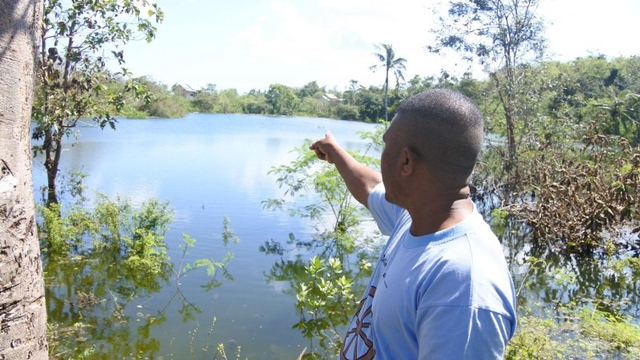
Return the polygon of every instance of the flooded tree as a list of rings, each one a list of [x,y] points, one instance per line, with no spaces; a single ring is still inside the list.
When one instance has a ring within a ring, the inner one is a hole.
[[[157,5],[144,0],[119,2],[103,0],[97,1],[74,1],[70,3],[58,0],[44,0],[43,22],[37,72],[38,89],[32,115],[37,124],[33,130],[32,137],[43,142],[34,148],[45,154],[44,165],[47,172],[48,203],[57,203],[56,182],[64,138],[70,136],[82,118],[91,119],[101,127],[109,126],[115,128],[115,113],[124,107],[123,92],[131,92],[143,97],[144,89],[123,67],[125,60],[123,51],[119,47],[139,37],[151,42],[156,31],[154,24],[162,21],[164,15]],[[117,62],[121,69],[118,75],[127,83],[123,90],[110,93],[104,85],[115,77],[108,71],[107,64],[109,60]]]

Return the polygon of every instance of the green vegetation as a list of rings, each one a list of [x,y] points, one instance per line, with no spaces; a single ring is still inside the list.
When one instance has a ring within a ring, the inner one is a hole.
[[[389,121],[388,110],[388,99],[389,77],[389,72],[391,71],[396,79],[396,88],[399,87],[400,81],[404,81],[404,75],[406,59],[402,58],[396,58],[392,45],[388,44],[380,44],[375,47],[381,52],[373,54],[378,59],[379,63],[370,67],[370,69],[375,71],[380,68],[385,69],[384,94],[384,99],[385,121]]]
[[[527,314],[519,318],[519,331],[509,344],[505,358],[509,360],[578,358],[591,359],[640,359],[640,349],[637,344],[640,339],[640,327],[626,319],[620,320],[598,310],[590,310],[586,308],[573,309],[563,308],[561,321],[553,321],[553,315],[539,308],[539,314]]]
[[[580,281],[585,276],[573,270],[561,270],[561,266],[531,257],[529,258],[531,278],[521,284],[519,290],[520,313],[518,330],[507,348],[506,359],[560,359],[564,358],[595,359],[640,359],[640,327],[630,316],[618,314],[625,302],[636,301],[619,292],[633,289],[639,278],[638,258],[632,257],[608,261],[593,261],[594,269],[609,273],[609,276],[597,275],[596,271],[589,274],[601,277],[604,282],[599,289],[590,294],[586,294]],[[523,295],[520,291],[529,291],[540,279],[550,282],[544,286],[564,290],[556,294],[555,306],[543,308],[539,303],[523,304]],[[578,290],[570,296],[571,300],[565,302],[560,300],[566,296],[563,292],[572,289]],[[616,278],[625,280],[617,282]],[[612,294],[606,295],[609,290]]]
[[[154,24],[162,21],[164,14],[156,5],[145,2],[129,1],[120,2],[111,0],[77,1],[45,0],[43,18],[37,77],[32,116],[36,123],[32,135],[33,139],[43,141],[33,149],[45,154],[44,164],[48,177],[48,203],[57,203],[56,181],[62,150],[63,139],[71,135],[81,118],[90,118],[101,126],[115,127],[115,114],[124,110],[124,94],[131,93],[138,97],[145,97],[144,88],[127,72],[122,50],[118,51],[118,47],[140,36],[149,42],[156,36]],[[107,71],[108,60],[115,61],[121,66],[121,71],[115,75]],[[107,85],[115,81],[121,82],[123,86],[114,88]]]
[[[40,236],[44,269],[47,310],[49,321],[48,340],[51,358],[154,358],[158,353],[161,344],[149,334],[150,329],[166,321],[165,309],[149,313],[140,309],[136,318],[132,318],[130,307],[133,300],[151,297],[165,286],[175,284],[175,293],[167,305],[177,297],[182,304],[178,311],[184,321],[195,321],[195,314],[202,312],[198,306],[187,299],[179,288],[180,278],[197,269],[205,269],[210,281],[201,287],[206,291],[222,284],[216,275],[220,272],[226,279],[232,279],[226,268],[234,254],[229,252],[221,261],[203,258],[185,262],[189,250],[195,246],[195,239],[183,233],[184,244],[180,246],[181,258],[177,263],[171,261],[164,235],[173,219],[173,212],[167,203],[152,198],[136,206],[128,199],[119,197],[113,200],[98,192],[92,204],[87,204],[80,188],[72,186],[79,201],[63,208],[59,202],[39,207],[38,231]],[[224,218],[222,238],[224,244],[238,241],[229,225],[229,220]]]
[[[443,73],[439,78],[415,77],[388,92],[391,113],[403,98],[432,87],[452,87],[474,98],[487,116],[487,131],[493,134],[474,175],[475,200],[487,216],[501,239],[525,260],[512,255],[509,261],[530,268],[525,276],[516,275],[519,297],[520,327],[508,350],[508,358],[635,358],[640,330],[626,314],[640,299],[636,290],[640,275],[638,255],[640,165],[638,95],[640,88],[640,57],[608,59],[598,55],[565,63],[545,62],[517,68],[514,74],[527,86],[526,121],[515,121],[517,159],[509,169],[503,165],[510,158],[503,107],[493,80],[458,79]],[[296,150],[297,160],[271,169],[281,187],[287,190],[283,198],[264,201],[266,207],[310,219],[316,226],[316,235],[310,238],[275,239],[265,242],[260,251],[279,258],[266,275],[268,281],[287,281],[289,294],[295,297],[300,320],[294,325],[310,342],[305,358],[331,358],[341,344],[341,327],[349,320],[370,271],[379,234],[369,234],[359,227],[362,209],[353,202],[333,166],[316,162],[306,143]],[[69,322],[51,325],[51,333],[60,340],[51,340],[52,350],[61,354],[78,345],[78,351],[108,351],[104,348],[88,348],[67,339],[106,338],[91,332],[90,321],[111,326],[113,340],[125,333],[106,318],[86,317],[87,307],[121,315],[122,301],[135,293],[149,293],[197,266],[203,269],[223,270],[225,261],[202,260],[169,268],[163,264],[167,252],[157,233],[139,230],[133,224],[117,228],[112,224],[133,222],[132,208],[118,200],[97,206],[106,208],[91,215],[56,209],[43,210],[43,218],[49,223],[44,246],[51,314],[63,314],[64,303],[79,304]],[[272,102],[267,102],[268,92],[255,91],[239,96],[235,90],[218,91],[212,84],[189,99],[150,81],[146,85],[154,95],[147,104],[132,97],[133,110],[145,114],[159,97],[165,96],[162,106],[205,107],[212,112],[234,111],[265,115],[288,107],[292,115],[331,117],[339,111],[357,120],[383,118],[384,89],[360,87],[355,79],[343,93],[334,93],[341,101],[325,99],[325,90],[314,81],[297,90],[281,85],[270,87]],[[106,260],[87,260],[96,253],[86,247],[93,242],[105,249],[113,249],[124,265],[119,267],[126,295],[112,296],[106,280],[97,275],[88,288],[62,286],[53,291],[53,274],[87,284],[90,274],[106,275],[112,270],[97,267]],[[152,355],[155,344],[138,337],[126,345]],[[149,279],[139,283],[127,279],[126,271],[135,268],[148,269]],[[546,304],[557,304],[552,310],[524,300],[541,296]],[[193,319],[195,309],[183,298],[185,320]],[[378,148],[383,125],[376,134],[364,134]],[[290,256],[291,251],[303,249],[317,257]],[[108,301],[94,304],[95,290],[102,291]],[[162,316],[152,316],[143,328],[163,322]],[[50,258],[58,255],[63,266],[56,268]],[[185,235],[184,252],[194,243]],[[356,155],[376,167],[376,160]],[[79,270],[80,276],[69,273],[68,266]],[[155,203],[150,209],[163,210],[162,203]],[[88,229],[84,236],[73,235],[82,228]],[[90,233],[100,235],[94,240],[87,240]]]
[[[636,290],[640,279],[640,266],[636,249],[630,249],[618,232],[625,219],[607,215],[626,202],[626,215],[638,223],[637,204],[628,200],[632,198],[629,192],[637,191],[638,163],[619,166],[621,159],[639,161],[640,154],[630,156],[628,142],[622,137],[616,152],[604,151],[609,145],[598,142],[596,152],[588,145],[574,149],[586,162],[578,165],[579,157],[575,157],[574,168],[558,167],[556,162],[550,162],[545,169],[537,168],[530,172],[541,171],[540,176],[547,179],[556,177],[554,186],[546,184],[533,196],[529,191],[514,195],[488,189],[477,189],[476,200],[482,211],[491,211],[492,227],[504,242],[510,242],[511,251],[524,253],[526,274],[517,276],[518,298],[520,318],[517,333],[507,349],[506,359],[610,358],[617,359],[639,359],[640,327],[626,313],[640,300]],[[380,241],[379,235],[363,233],[360,226],[363,208],[355,205],[334,167],[324,162],[318,162],[306,143],[296,150],[298,158],[288,164],[274,167],[271,172],[277,176],[277,182],[286,189],[284,198],[264,201],[268,208],[288,211],[290,215],[313,219],[318,234],[310,239],[298,239],[292,233],[286,241],[267,241],[260,251],[282,258],[275,263],[267,277],[268,281],[289,281],[289,293],[296,296],[300,320],[295,326],[310,342],[308,359],[328,359],[334,357],[342,341],[340,330],[353,314],[376,253],[368,244]],[[290,252],[302,248],[318,255],[308,259],[300,256],[290,261]],[[362,134],[373,142],[371,146],[381,146],[380,138],[384,128],[380,126],[377,133]],[[593,213],[584,214],[585,206],[606,207],[605,218]],[[504,198],[519,199],[518,205],[497,206]],[[544,295],[544,303],[554,307],[543,308],[535,302],[527,301]],[[587,186],[574,184],[582,181],[591,182],[591,192],[581,190]],[[355,155],[375,167],[376,160]],[[579,202],[575,201],[575,194],[592,197]],[[548,231],[543,241],[537,232]],[[608,194],[613,197],[604,201],[598,198]],[[553,193],[554,202],[550,201],[546,191]],[[590,242],[579,241],[586,233]],[[569,203],[573,212],[564,214]],[[503,169],[500,163],[493,168]],[[614,184],[611,190],[605,184]]]
[[[199,309],[180,293],[179,278],[196,269],[205,269],[212,279],[204,289],[220,285],[216,272],[228,277],[226,266],[232,254],[217,262],[208,258],[184,262],[196,240],[184,234],[179,265],[171,261],[163,237],[173,217],[167,203],[152,199],[135,208],[128,199],[110,199],[98,193],[94,204],[58,204],[55,185],[63,140],[82,118],[91,118],[101,126],[115,127],[116,116],[178,118],[192,112],[322,117],[378,123],[393,116],[399,104],[410,95],[435,87],[455,88],[475,100],[486,115],[488,142],[473,178],[475,202],[492,222],[493,229],[510,248],[509,261],[526,269],[526,274],[516,274],[520,318],[519,329],[507,351],[507,359],[608,358],[639,359],[640,327],[627,314],[640,299],[637,289],[640,279],[640,88],[640,57],[591,56],[567,62],[544,61],[543,28],[535,13],[539,0],[453,1],[435,31],[436,41],[426,48],[435,53],[453,51],[487,69],[487,79],[457,78],[443,71],[439,76],[416,76],[404,82],[404,58],[396,58],[391,45],[382,44],[376,56],[385,70],[384,85],[365,87],[352,79],[343,92],[310,82],[298,88],[277,84],[240,95],[235,89],[218,89],[213,83],[196,90],[177,84],[170,86],[144,78],[133,78],[124,70],[114,75],[106,71],[102,53],[110,45],[126,43],[139,35],[150,41],[163,14],[155,5],[141,10],[134,2],[78,1],[64,9],[65,1],[51,0],[46,2],[34,116],[37,124],[32,137],[43,142],[35,148],[45,154],[49,194],[46,206],[40,207],[40,229],[46,278],[51,357],[90,357],[106,354],[153,358],[160,345],[147,335],[151,327],[166,320],[164,314],[146,315],[133,333],[127,325],[130,320],[123,310],[131,298],[155,293],[166,283],[175,282],[184,321],[192,320]],[[307,143],[295,150],[299,158],[270,171],[286,191],[283,198],[265,200],[265,207],[312,220],[316,231],[311,239],[290,238],[265,242],[260,251],[279,258],[267,274],[267,281],[286,281],[301,319],[294,326],[311,342],[305,358],[329,358],[335,355],[341,340],[340,328],[350,319],[370,270],[381,235],[361,228],[362,208],[354,203],[333,165],[317,162]],[[382,125],[376,134],[364,134],[376,147],[381,145]],[[235,238],[226,219],[222,229],[225,243]],[[282,256],[300,248],[316,256]],[[375,167],[376,161],[360,154],[354,156]],[[396,76],[395,87],[389,88],[389,70]],[[544,309],[534,301],[537,297],[554,308]],[[70,191],[81,198],[80,181]],[[110,53],[122,65],[122,51]],[[226,358],[223,347],[215,354]]]
[[[364,209],[355,202],[334,166],[326,163],[317,163],[315,153],[308,151],[308,142],[295,150],[298,157],[289,164],[274,167],[270,172],[276,175],[278,184],[286,189],[284,198],[265,200],[264,206],[272,210],[287,211],[290,215],[311,219],[316,225],[316,235],[311,239],[297,239],[293,233],[285,241],[269,240],[261,247],[261,251],[272,256],[281,256],[295,249],[304,249],[319,255],[307,259],[299,255],[292,260],[283,258],[275,262],[267,277],[267,281],[284,281],[290,284],[289,292],[297,298],[296,308],[300,316],[300,321],[294,325],[310,342],[305,358],[322,359],[335,357],[341,345],[343,334],[339,331],[350,319],[372,269],[371,264],[376,255],[376,244],[380,244],[380,234],[365,232],[359,223]],[[359,160],[377,167],[378,160],[365,155],[353,153]],[[362,134],[371,138],[374,134]]]
[[[504,121],[508,155],[503,165],[511,174],[518,156],[517,139],[523,128],[535,113],[530,111],[531,96],[529,92],[531,77],[522,77],[520,70],[529,63],[541,59],[544,52],[543,24],[535,13],[540,0],[471,0],[451,2],[449,6],[448,15],[441,17],[439,26],[432,31],[436,34],[435,44],[427,46],[428,50],[437,53],[450,49],[460,54],[470,62],[478,61],[489,75],[495,102],[501,109],[501,116]]]

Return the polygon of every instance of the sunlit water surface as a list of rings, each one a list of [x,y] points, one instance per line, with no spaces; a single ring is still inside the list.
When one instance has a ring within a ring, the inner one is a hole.
[[[200,309],[195,321],[184,321],[178,310],[183,306],[172,282],[159,291],[146,297],[134,298],[124,311],[133,320],[130,332],[145,341],[159,343],[161,350],[152,352],[156,358],[187,359],[204,355],[199,350],[209,341],[212,347],[219,343],[225,344],[229,354],[239,345],[244,359],[294,359],[309,343],[293,326],[300,319],[295,307],[295,297],[283,293],[289,284],[276,281],[267,282],[265,275],[279,258],[261,253],[258,247],[268,240],[286,241],[292,232],[297,238],[312,237],[314,225],[283,212],[265,210],[262,203],[265,199],[282,197],[284,191],[278,187],[275,176],[267,174],[273,166],[286,164],[295,158],[294,148],[302,145],[305,139],[318,139],[330,130],[343,146],[351,150],[367,150],[367,142],[360,138],[359,131],[373,131],[375,125],[318,118],[191,114],[181,119],[119,120],[116,131],[88,125],[79,127],[79,141],[67,140],[62,156],[61,175],[78,170],[89,176],[84,180],[90,195],[94,189],[109,196],[127,196],[136,204],[152,197],[168,201],[175,212],[175,219],[165,237],[172,260],[179,262],[181,255],[182,233],[197,239],[196,247],[190,250],[185,262],[205,257],[220,261],[229,250],[235,255],[228,268],[234,280],[230,281],[218,275],[222,285],[209,291],[203,291],[200,286],[208,281],[205,271],[194,271],[181,279],[180,288],[186,299]],[[221,237],[225,216],[240,242],[223,247]],[[34,160],[34,186],[37,193],[46,180],[40,157]],[[146,334],[142,325],[148,316],[157,316],[160,311],[167,318],[163,323],[151,326]],[[215,316],[216,321],[210,336],[206,335]],[[50,321],[56,321],[56,315],[50,313]]]
[[[136,204],[153,197],[169,201],[176,217],[165,237],[171,258],[176,263],[180,261],[184,233],[198,240],[184,260],[190,262],[201,257],[220,261],[229,250],[235,254],[228,268],[234,280],[227,280],[217,274],[222,285],[205,292],[201,286],[209,281],[205,271],[195,271],[180,279],[178,294],[175,281],[167,281],[160,291],[133,298],[124,309],[130,331],[110,336],[108,329],[94,329],[95,333],[103,334],[109,349],[117,348],[119,342],[139,351],[142,358],[173,359],[211,358],[216,344],[224,344],[230,359],[236,347],[241,346],[242,358],[257,359],[295,359],[303,349],[315,346],[292,327],[301,319],[287,281],[268,281],[267,276],[275,263],[299,256],[305,261],[314,254],[302,250],[287,252],[281,257],[259,251],[260,246],[271,240],[285,244],[291,233],[300,240],[310,240],[315,232],[313,224],[282,211],[268,211],[262,201],[283,196],[284,190],[278,187],[275,175],[268,174],[272,167],[289,163],[297,156],[292,150],[302,145],[305,139],[318,139],[330,130],[346,149],[366,151],[377,156],[360,137],[359,131],[373,131],[376,125],[318,118],[191,114],[181,119],[119,120],[116,131],[90,126],[79,127],[79,140],[73,145],[68,141],[63,153],[61,167],[62,175],[78,170],[86,174],[85,186],[110,196],[127,196]],[[521,305],[541,304],[543,308],[553,308],[556,302],[577,298],[593,298],[608,274],[597,265],[593,269],[554,256],[553,252],[548,252],[545,258],[549,265],[539,262],[536,271],[530,272],[525,260],[531,248],[519,234],[525,232],[513,224],[503,232],[503,245],[518,291]],[[635,276],[629,276],[630,284],[620,279],[603,296],[613,302],[625,300],[624,312],[637,323],[640,303],[636,289]],[[62,304],[49,314],[50,322],[70,323],[71,304]],[[222,242],[223,220],[226,216],[240,242],[225,247]],[[34,184],[36,192],[46,181],[41,159],[36,157],[34,164]],[[579,269],[583,281],[562,283],[562,273]],[[185,320],[183,309],[186,300],[199,309],[194,318]],[[62,288],[58,293],[59,303],[67,297]],[[136,358],[135,354],[118,353],[116,357],[126,356]],[[210,347],[206,355],[202,350],[208,343]],[[529,286],[520,287],[526,278]],[[152,317],[163,321],[150,322]]]

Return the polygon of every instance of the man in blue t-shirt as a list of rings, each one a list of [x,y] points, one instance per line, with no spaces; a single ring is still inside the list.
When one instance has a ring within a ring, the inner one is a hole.
[[[383,234],[389,237],[347,332],[339,359],[502,359],[507,343],[514,333],[516,321],[514,288],[499,241],[478,212],[470,197],[469,180],[482,145],[483,133],[483,118],[477,106],[465,96],[452,90],[434,89],[411,97],[402,104],[383,137],[385,147],[381,156],[381,171],[377,172],[358,162],[341,147],[330,133],[310,146],[319,158],[335,165],[354,197],[369,209]]]

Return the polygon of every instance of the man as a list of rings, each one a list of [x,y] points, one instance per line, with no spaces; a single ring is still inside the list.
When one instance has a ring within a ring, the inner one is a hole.
[[[319,158],[335,165],[354,197],[369,209],[383,234],[390,235],[347,333],[340,354],[340,359],[502,359],[508,341],[514,333],[516,321],[514,288],[499,241],[478,212],[470,197],[469,179],[482,146],[483,118],[478,108],[465,95],[449,90],[435,89],[417,95],[403,102],[383,137],[385,147],[381,156],[381,173],[360,164],[341,147],[330,133],[310,146]]]

